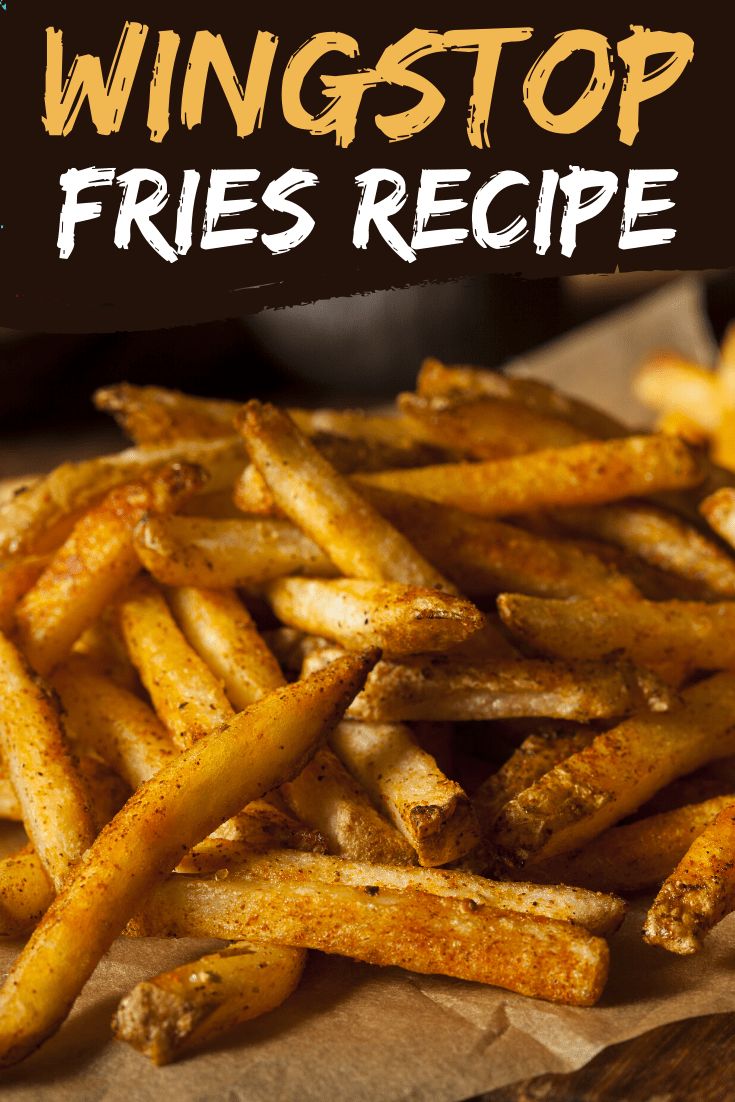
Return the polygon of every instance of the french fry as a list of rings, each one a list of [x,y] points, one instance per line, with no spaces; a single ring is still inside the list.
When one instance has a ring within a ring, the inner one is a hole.
[[[122,383],[98,389],[92,398],[97,409],[111,414],[135,445],[158,445],[173,444],[186,439],[219,439],[232,435],[233,418],[240,406],[237,402],[209,399],[190,396],[179,391],[151,386],[141,387]]]
[[[407,727],[399,724],[368,724],[345,721],[332,731],[331,744],[337,755],[365,789],[374,802],[411,844],[422,866],[436,866],[457,860],[470,851],[479,841],[479,834],[470,802],[462,787],[444,775],[433,758],[420,747]]]
[[[138,527],[135,536],[136,550],[144,566],[162,583],[173,586],[189,585],[216,588],[244,587],[262,584],[276,577],[295,573],[330,577],[336,573],[335,566],[312,540],[287,520],[243,518],[238,520],[219,520],[197,517],[157,516],[149,518]]]
[[[380,583],[357,579],[309,579],[293,577],[277,579],[268,585],[266,593],[274,612],[282,622],[311,634],[326,637],[349,649],[356,650],[377,645],[388,654],[397,655],[447,650],[469,638],[484,625],[484,617],[469,601],[433,589],[384,582]]]
[[[571,661],[583,658],[596,659],[621,651],[635,663],[654,670],[676,684],[696,670],[712,671],[735,668],[735,602],[645,601],[641,599],[623,604],[605,597],[551,600],[504,593],[498,599],[498,609],[504,624],[520,642],[543,654]]]
[[[319,408],[310,410],[293,408],[287,412],[301,432],[310,437],[334,436],[366,442],[372,445],[403,449],[409,452],[418,445],[409,423],[406,419],[392,412],[375,412],[358,409],[341,409]]]
[[[600,891],[633,893],[659,886],[672,872],[694,841],[722,810],[732,805],[735,798],[731,794],[713,798],[698,804],[688,805],[609,829],[577,852],[555,858],[541,865],[532,865],[530,875],[553,883],[562,882]]]
[[[157,882],[175,865],[180,856],[248,803],[297,774],[362,685],[374,656],[348,656],[311,678],[271,693],[216,733],[200,740],[142,786],[91,846],[77,874],[55,900],[29,940],[0,991],[0,1065],[6,1066],[22,1059],[59,1027],[99,959]]]
[[[483,516],[499,516],[562,506],[599,504],[641,494],[650,494],[660,490],[692,487],[702,481],[705,473],[703,462],[684,442],[675,437],[652,435],[583,443],[560,449],[548,449],[508,459],[440,465],[408,470],[397,470],[351,476],[355,486],[373,485],[425,498]]]
[[[13,855],[0,860],[0,936],[15,937],[24,935],[36,925],[53,901],[54,889],[33,846],[29,844]]]
[[[674,870],[663,884],[647,914],[644,930],[644,940],[680,955],[692,954],[701,949],[704,938],[735,906],[735,801],[722,809],[694,840]]]
[[[271,406],[250,401],[238,416],[237,423],[251,458],[263,475],[279,507],[326,552],[339,569],[348,576],[377,581],[389,581],[452,590],[451,585],[386,521],[369,505],[321,455],[288,418]]]
[[[735,488],[723,487],[703,500],[700,505],[700,511],[712,529],[728,543],[731,547],[735,547]]]
[[[13,631],[15,620],[15,612],[18,602],[36,582],[48,565],[48,556],[32,555],[0,563],[0,630],[7,634]]]
[[[395,892],[336,883],[255,880],[231,875],[223,880],[176,876],[160,886],[130,927],[133,932],[150,936],[166,935],[266,939],[273,943],[320,950],[384,966],[397,966],[421,973],[448,975],[502,987],[524,994],[575,1005],[594,1005],[603,990],[608,970],[607,942],[570,923],[476,904],[474,900],[442,898],[418,892]]]
[[[79,511],[90,507],[115,487],[138,478],[170,463],[187,463],[203,467],[208,472],[207,493],[230,487],[242,470],[245,458],[240,439],[234,437],[219,441],[184,441],[170,446],[134,448],[115,454],[74,463],[63,464],[33,483],[0,508],[0,555],[12,555],[52,550],[68,535],[70,519],[78,519]],[[49,533],[59,528],[63,534],[57,542],[49,539]]]
[[[295,815],[317,831],[326,839],[329,852],[348,859],[401,865],[414,863],[414,850],[395,827],[380,815],[362,788],[350,775],[336,756],[327,748],[318,751],[312,760],[300,774],[281,788],[280,793]]]
[[[678,516],[653,504],[640,502],[625,502],[592,508],[561,509],[554,513],[554,520],[573,532],[611,543],[638,557],[648,564],[686,581],[699,583],[714,596],[735,597],[735,562],[725,549]]]
[[[4,636],[0,635],[0,750],[21,808],[26,831],[56,887],[64,883],[93,839],[95,833],[85,790],[63,735],[58,714],[50,696],[28,668],[21,654]]]
[[[285,683],[280,667],[260,635],[250,615],[233,590],[217,590],[194,587],[179,587],[170,591],[169,600],[174,615],[186,639],[222,684],[231,703],[236,710],[242,710],[273,689]]]
[[[559,764],[505,806],[495,823],[492,840],[500,853],[515,863],[537,862],[581,847],[645,803],[654,793],[678,777],[735,752],[735,728],[732,717],[735,706],[735,675],[721,672],[696,684],[682,692],[682,704],[665,714],[637,715],[597,737],[591,745]]]
[[[612,664],[590,663],[567,664],[535,659],[506,659],[472,663],[427,656],[405,659],[400,662],[381,661],[372,672],[363,691],[350,706],[347,717],[372,722],[451,721],[542,716],[579,722],[622,716],[645,704],[656,710],[668,710],[672,701],[671,694],[658,680],[644,672]],[[334,658],[339,651],[325,647],[305,657],[304,672],[311,672]]]
[[[96,670],[94,664],[80,655],[73,655],[56,669],[51,682],[62,703],[68,727],[81,745],[97,753],[106,761],[135,789],[166,765],[176,753],[171,737],[155,714],[147,704]]]
[[[647,407],[663,413],[673,410],[690,411],[700,425],[712,434],[719,426],[722,408],[722,397],[717,374],[674,353],[658,352],[648,357],[639,369],[633,381],[633,393]]]
[[[418,394],[424,397],[479,397],[486,396],[515,402],[544,416],[563,418],[595,440],[627,435],[628,429],[624,424],[596,407],[557,390],[547,383],[530,377],[509,376],[500,372],[469,366],[448,366],[433,358],[426,358],[422,364],[417,381]]]
[[[149,694],[156,712],[178,746],[189,746],[199,738],[215,731],[232,717],[234,711],[218,678],[187,642],[175,621],[162,594],[149,579],[139,579],[118,603],[120,623],[130,656]]]
[[[559,597],[599,593],[603,589],[617,592],[622,597],[636,596],[636,587],[622,574],[595,555],[583,550],[566,540],[550,539],[500,521],[477,516],[423,499],[370,486],[363,486],[362,491],[375,508],[410,539],[429,560],[450,577],[461,590],[472,596],[496,595],[504,590]]]
[[[112,1029],[117,1038],[130,1044],[159,1066],[167,1064],[241,1024],[276,1008],[292,993],[300,980],[306,958],[304,950],[242,941],[139,984],[120,1002],[113,1018]]]
[[[133,543],[133,528],[148,512],[169,511],[195,492],[203,483],[205,476],[201,468],[174,463],[146,479],[114,489],[81,519],[38,580],[21,601],[16,611],[19,638],[32,666],[44,676],[67,655],[76,639],[95,621],[118,591],[134,578],[141,567]]]
[[[277,848],[294,849],[320,853],[326,852],[328,845],[326,838],[319,831],[308,826],[291,814],[279,794],[274,792],[262,799],[253,801],[243,809],[224,823],[208,838],[197,846],[195,852],[200,863],[205,852],[215,863],[213,868],[221,867],[217,857],[221,847],[226,847],[234,843],[243,847],[248,852]],[[178,866],[179,871],[190,871],[189,862],[191,854],[186,856]],[[193,871],[200,871],[198,863]]]

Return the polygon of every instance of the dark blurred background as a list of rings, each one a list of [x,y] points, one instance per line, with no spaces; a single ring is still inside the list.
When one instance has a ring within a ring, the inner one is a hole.
[[[122,442],[114,426],[94,411],[89,397],[96,387],[123,380],[172,386],[203,395],[243,398],[254,395],[303,404],[378,404],[412,385],[421,359],[430,354],[451,362],[472,362],[494,367],[652,290],[677,276],[673,273],[639,273],[531,281],[507,276],[432,285],[324,301],[308,306],[276,310],[240,320],[147,332],[124,332],[100,335],[35,335],[0,329],[0,477],[42,468],[68,454],[75,457],[117,447]],[[707,308],[717,336],[735,313],[735,272],[707,275]]]

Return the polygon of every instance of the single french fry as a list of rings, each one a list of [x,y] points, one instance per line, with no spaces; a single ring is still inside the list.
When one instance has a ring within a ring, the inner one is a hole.
[[[13,632],[16,606],[20,600],[36,582],[48,565],[49,557],[42,555],[30,555],[21,558],[13,559],[0,563],[0,630],[7,634]]]
[[[271,406],[250,401],[238,416],[237,423],[251,457],[265,479],[279,507],[326,552],[339,569],[348,576],[377,581],[390,581],[452,590],[451,585],[386,521],[360,496],[299,431],[290,419]]]
[[[203,871],[201,865],[206,856],[213,863],[212,871],[222,866],[218,855],[221,848],[236,844],[248,852],[268,850],[274,848],[295,849],[320,853],[326,852],[328,846],[327,839],[317,830],[308,826],[289,812],[279,795],[275,792],[262,799],[253,801],[241,811],[221,825],[215,832],[196,847],[197,862],[195,866],[190,866],[191,855],[187,855],[178,866],[179,871]]]
[[[495,847],[514,863],[538,862],[579,848],[631,813],[665,785],[707,763],[735,754],[735,675],[721,672],[684,690],[681,705],[664,714],[637,715],[597,737],[592,744],[549,771],[541,779],[509,802],[497,818],[492,835]]]
[[[735,668],[735,602],[651,601],[637,600],[624,603],[606,597],[551,600],[505,593],[498,598],[498,609],[504,624],[518,640],[542,654],[572,661],[583,658],[596,659],[621,651],[635,663],[656,670],[660,675],[677,683],[696,670],[710,671]]]
[[[92,845],[77,874],[55,900],[16,961],[0,992],[0,1065],[6,1066],[22,1059],[59,1027],[100,957],[159,880],[176,864],[180,856],[245,805],[299,772],[358,691],[375,657],[347,656],[315,676],[271,693],[216,733],[200,740],[142,786]]]
[[[400,662],[381,661],[372,672],[363,691],[350,706],[347,717],[371,722],[454,721],[542,716],[579,722],[622,716],[645,705],[656,710],[667,710],[672,702],[671,693],[653,675],[609,663],[586,663],[568,664],[535,659],[497,659],[475,663],[428,656],[404,659]],[[304,672],[311,672],[334,658],[339,651],[325,647],[305,657]]]
[[[233,418],[239,407],[238,402],[209,399],[191,396],[176,390],[152,386],[143,387],[122,383],[98,389],[92,398],[97,409],[111,414],[135,445],[163,445],[194,438],[205,439],[219,439],[232,435]]]
[[[169,600],[174,615],[186,639],[223,685],[230,702],[237,711],[242,710],[271,690],[283,685],[285,681],[277,661],[261,637],[250,615],[233,590],[217,590],[194,587],[179,587],[170,591]]]
[[[112,1022],[113,1033],[117,1038],[130,1044],[159,1066],[167,1064],[244,1023],[275,1009],[294,991],[301,977],[306,958],[305,951],[286,947],[242,941],[139,984],[120,1001]]]
[[[331,736],[331,747],[375,803],[414,848],[421,866],[437,866],[457,860],[470,851],[479,841],[479,834],[470,802],[461,786],[443,775],[434,758],[420,747],[407,727],[399,724],[369,724],[345,721],[337,726]]]
[[[149,579],[139,579],[124,595],[119,604],[120,623],[130,656],[150,696],[157,714],[178,746],[189,746],[199,738],[216,730],[231,718],[234,712],[220,681],[184,638],[160,590]]]
[[[735,560],[724,548],[673,513],[650,503],[626,501],[592,508],[561,509],[554,513],[554,520],[573,532],[611,543],[638,557],[648,564],[686,581],[699,583],[714,596],[735,597]],[[707,504],[703,503],[702,509],[706,514]]]
[[[268,585],[266,593],[274,612],[282,622],[311,634],[326,637],[349,649],[358,650],[371,645],[378,646],[388,654],[397,655],[447,650],[469,638],[485,624],[484,617],[468,600],[428,588],[356,579],[309,579],[292,577],[277,579]]]
[[[44,676],[68,654],[74,642],[98,617],[117,592],[135,577],[141,567],[133,543],[133,529],[141,518],[151,512],[171,510],[201,487],[205,477],[203,469],[189,465],[175,464],[143,480],[115,488],[83,517],[38,580],[21,601],[16,611],[19,638],[32,666]]]
[[[562,506],[599,504],[641,494],[646,495],[661,490],[692,487],[702,481],[705,472],[702,459],[679,438],[661,435],[649,435],[583,443],[560,449],[548,449],[513,458],[352,475],[354,485],[373,485],[425,498],[483,516],[498,516]]]
[[[705,936],[735,907],[735,800],[721,810],[696,838],[662,886],[647,915],[644,930],[644,939],[650,944],[658,945],[676,954],[687,955],[700,951]]]
[[[94,504],[115,487],[138,478],[170,463],[187,463],[203,467],[209,476],[206,486],[208,494],[231,487],[246,462],[240,438],[232,437],[224,440],[202,441],[190,440],[158,447],[132,448],[120,453],[62,465],[31,484],[0,508],[0,555],[28,553],[54,549],[59,544],[49,540],[49,532],[60,526],[63,540],[68,534],[68,519]]]
[[[139,526],[135,535],[136,549],[142,563],[159,581],[172,586],[193,585],[214,588],[244,587],[262,584],[278,576],[296,573],[329,577],[336,573],[335,565],[312,540],[287,520],[242,518],[237,520],[219,520],[198,517],[156,516],[148,519]]]
[[[633,393],[644,405],[659,412],[683,410],[709,432],[714,432],[717,428],[721,417],[722,399],[717,374],[672,352],[658,352],[648,357],[641,366],[633,380]]]
[[[316,830],[326,839],[329,852],[349,859],[401,865],[413,863],[415,859],[413,849],[400,833],[378,812],[363,789],[350,775],[336,756],[325,748],[318,751],[300,774],[281,788],[280,793],[289,807],[298,818]]]
[[[95,833],[85,790],[65,741],[57,711],[46,689],[38,682],[13,644],[0,634],[0,751],[21,808],[26,831],[56,887],[64,882],[94,838]]]
[[[56,669],[50,682],[61,699],[68,727],[81,745],[97,753],[106,761],[135,789],[166,765],[177,752],[168,732],[148,705],[96,670],[94,664],[80,655],[73,655]]]
[[[534,378],[506,375],[500,372],[469,366],[446,365],[432,357],[423,361],[417,380],[418,393],[424,397],[491,397],[515,402],[530,410],[546,416],[564,419],[595,440],[627,435],[628,429],[624,424],[596,407],[557,390],[548,383]]]
[[[735,801],[732,794],[711,798],[699,804],[688,805],[609,829],[580,850],[531,867],[530,875],[553,883],[562,882],[600,891],[634,893],[659,886],[672,872],[694,841],[723,809],[731,806]]]
[[[33,846],[29,844],[16,853],[0,860],[0,937],[18,937],[24,935],[36,925],[55,898],[53,886]]]
[[[576,547],[567,540],[550,539],[500,521],[477,516],[423,499],[370,486],[363,486],[362,491],[373,506],[412,541],[426,558],[449,576],[461,590],[472,596],[494,595],[504,591],[524,592],[540,596],[562,597],[613,591],[624,597],[636,596],[636,586],[612,565],[602,562],[598,556]]]
[[[473,900],[438,897],[415,891],[398,892],[338,883],[257,880],[232,874],[223,880],[175,876],[160,886],[131,925],[131,931],[148,936],[166,935],[265,939],[276,944],[312,948],[384,966],[399,966],[419,973],[442,974],[502,987],[524,994],[574,1005],[594,1005],[604,988],[608,966],[607,942],[570,923],[478,904]]]

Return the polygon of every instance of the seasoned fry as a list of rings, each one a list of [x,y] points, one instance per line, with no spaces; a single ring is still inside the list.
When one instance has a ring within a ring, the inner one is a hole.
[[[15,937],[24,935],[37,924],[54,899],[54,889],[35,850],[29,844],[13,855],[0,860],[0,936]]]
[[[672,697],[661,683],[638,672],[610,664],[580,663],[575,665],[528,659],[505,659],[473,663],[428,657],[405,658],[401,663],[381,661],[369,677],[365,688],[348,710],[349,718],[378,722],[407,722],[421,720],[452,721],[540,716],[581,722],[626,715],[645,700],[649,707],[659,710],[668,709]],[[307,656],[304,665],[305,673],[321,667],[339,652],[325,647]]]
[[[709,432],[715,432],[719,426],[722,408],[722,397],[717,374],[674,353],[658,352],[648,357],[639,369],[633,381],[633,393],[644,405],[663,413],[676,409],[696,411],[696,420]]]
[[[581,847],[635,810],[663,786],[709,762],[735,753],[735,675],[721,672],[683,691],[681,705],[665,714],[638,715],[597,737],[592,744],[555,767],[505,806],[494,825],[493,838],[497,848],[515,863],[537,862]]]
[[[524,644],[543,654],[571,661],[582,658],[599,659],[616,652],[624,652],[634,663],[656,670],[660,675],[677,683],[696,670],[735,669],[735,602],[647,601],[641,599],[623,604],[605,597],[550,600],[505,593],[498,598],[498,608],[504,625]]]
[[[436,866],[457,860],[471,850],[479,840],[479,834],[469,799],[460,786],[443,774],[432,757],[420,747],[407,727],[399,724],[368,724],[345,721],[336,727],[331,736],[331,746],[348,769],[364,787],[369,795],[413,847],[422,866]]]
[[[574,532],[611,543],[638,557],[647,563],[686,581],[700,583],[714,596],[735,597],[735,560],[718,543],[699,532],[689,523],[670,512],[652,504],[641,502],[626,502],[590,508],[561,509],[554,513],[554,520]]]
[[[286,416],[271,406],[250,401],[238,416],[237,424],[252,459],[267,482],[279,507],[323,549],[342,572],[349,576],[376,581],[391,581],[452,590],[451,585],[415,551],[408,541],[374,510],[317,451]]]
[[[48,556],[32,555],[0,563],[0,630],[7,634],[13,631],[15,620],[15,612],[18,602],[36,582],[48,565]]]
[[[22,821],[22,811],[13,787],[3,767],[0,779],[0,819],[7,821]]]
[[[312,540],[287,520],[245,518],[237,520],[218,520],[196,517],[160,516],[147,519],[136,531],[135,540],[136,549],[142,563],[159,581],[172,586],[192,585],[215,588],[242,587],[261,584],[281,575],[296,573],[329,577],[336,573],[335,566]]]
[[[82,518],[36,583],[19,603],[16,618],[21,643],[33,667],[44,676],[67,655],[76,639],[96,620],[108,603],[139,572],[140,564],[133,545],[133,528],[143,516],[151,512],[172,510],[189,497],[204,483],[205,475],[201,468],[189,465],[175,464],[143,480],[114,489]]]
[[[579,927],[538,916],[497,909],[463,899],[441,898],[418,892],[374,891],[375,885],[355,887],[341,883],[274,881],[239,878],[232,873],[223,881],[176,876],[160,886],[131,926],[135,932],[150,936],[168,935],[266,939],[278,944],[317,949],[384,966],[399,966],[415,972],[449,975],[502,987],[525,994],[574,1005],[594,1005],[603,990],[608,968],[608,944]]]
[[[281,578],[269,584],[266,593],[274,612],[282,622],[311,634],[326,637],[349,649],[356,650],[372,645],[381,647],[388,654],[397,655],[447,650],[469,638],[484,625],[484,617],[469,601],[428,588],[353,579],[326,579]]]
[[[644,930],[644,940],[678,954],[689,955],[701,949],[704,937],[735,907],[735,801],[723,808],[695,839],[677,866],[662,886],[647,915]]]
[[[485,516],[505,515],[560,506],[599,504],[638,494],[650,494],[659,490],[691,487],[702,481],[705,472],[703,461],[682,441],[675,437],[651,435],[584,443],[560,449],[548,449],[513,458],[353,475],[352,480],[357,486],[372,485],[411,494]]]
[[[187,642],[176,624],[163,595],[149,579],[139,579],[119,603],[120,623],[131,658],[150,696],[157,714],[179,746],[189,746],[199,738],[216,730],[233,716],[233,709],[217,677]]]
[[[132,1045],[159,1066],[167,1064],[216,1037],[279,1006],[299,984],[307,954],[302,950],[279,946],[240,941],[224,949],[137,985],[120,1003],[113,1018],[112,1027],[116,1037]]]
[[[328,846],[326,838],[318,830],[310,828],[290,813],[279,794],[275,792],[262,799],[253,801],[237,814],[225,822],[215,832],[196,847],[197,863],[193,871],[202,871],[201,863],[206,854],[214,863],[213,870],[221,866],[218,856],[221,847],[226,847],[234,843],[241,846],[248,852],[259,851],[275,848],[295,849],[321,853],[326,852]],[[187,855],[178,866],[179,871],[192,871],[189,863],[192,855]]]
[[[379,814],[362,788],[350,775],[336,756],[327,748],[317,751],[312,760],[300,774],[281,788],[280,793],[294,814],[324,836],[330,853],[349,859],[399,865],[411,864],[415,860],[412,848],[399,832]]]
[[[0,634],[0,750],[21,808],[26,831],[56,887],[63,884],[95,836],[94,828],[83,783],[64,739],[57,711],[49,694],[36,679],[15,647]]]
[[[0,1064],[6,1066],[20,1060],[58,1028],[102,954],[157,882],[175,865],[179,857],[239,809],[296,774],[337,721],[361,684],[375,658],[371,656],[347,656],[312,678],[273,692],[214,734],[201,740],[141,787],[91,847],[76,875],[53,903],[19,957],[0,992]]]
[[[530,873],[534,878],[577,885],[590,889],[612,892],[638,892],[658,886],[668,877],[694,841],[722,810],[732,805],[735,799],[731,794],[646,817],[628,824],[611,828],[577,852],[561,856],[531,867]]]
[[[151,386],[142,387],[121,383],[98,389],[92,398],[97,409],[111,414],[129,438],[137,445],[156,445],[173,444],[185,439],[219,439],[232,435],[233,419],[240,403],[189,396],[179,391]]]
[[[329,435],[367,442],[372,445],[403,449],[409,451],[418,445],[408,420],[391,412],[384,413],[367,411],[359,409],[339,409],[319,408],[314,410],[298,409],[289,409],[288,414],[301,432],[310,437]]]
[[[231,703],[236,710],[242,710],[273,689],[285,683],[280,667],[260,635],[250,615],[233,590],[216,590],[193,587],[180,587],[170,591],[169,598],[172,610],[186,639],[222,684]]]

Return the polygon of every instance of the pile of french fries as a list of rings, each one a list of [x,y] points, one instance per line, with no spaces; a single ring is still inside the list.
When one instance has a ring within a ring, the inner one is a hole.
[[[100,959],[118,935],[217,938],[227,943],[220,951],[139,984],[120,1002],[113,1033],[161,1065],[279,1004],[297,987],[309,950],[500,986],[516,993],[591,1007],[602,995],[609,967],[608,938],[624,920],[626,892],[655,892],[643,936],[674,953],[693,953],[735,900],[735,480],[680,434],[636,432],[545,384],[431,360],[392,412],[279,410],[270,405],[203,400],[163,389],[114,386],[96,394],[98,408],[112,412],[133,441],[122,453],[73,464],[7,488],[0,509],[0,815],[23,823],[28,844],[0,863],[0,935],[28,938],[0,992],[0,1065],[19,1062],[59,1028]]]

